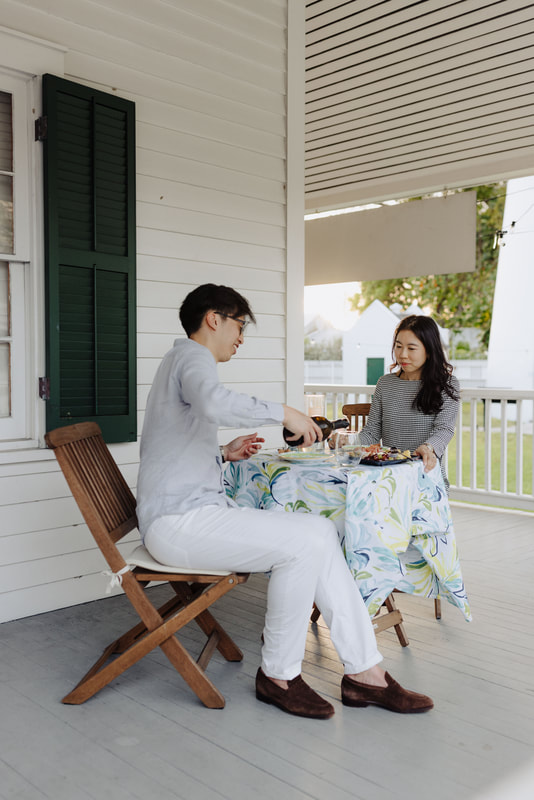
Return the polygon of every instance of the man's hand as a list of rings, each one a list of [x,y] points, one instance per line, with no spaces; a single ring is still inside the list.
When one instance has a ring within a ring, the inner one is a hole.
[[[238,437],[223,447],[225,461],[237,461],[245,459],[257,453],[261,448],[261,443],[265,441],[263,438],[257,436],[256,432],[252,434]]]
[[[305,437],[302,446],[307,447],[311,446],[314,442],[322,440],[322,431],[312,418],[292,407],[284,406],[284,426],[294,434],[293,440],[298,440],[301,436]],[[288,438],[287,442],[290,446],[292,440]]]

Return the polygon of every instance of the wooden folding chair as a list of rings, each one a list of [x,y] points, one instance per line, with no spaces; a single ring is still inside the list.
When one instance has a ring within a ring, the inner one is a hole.
[[[103,439],[99,426],[91,421],[57,429],[44,436],[48,446],[53,449],[74,497],[91,532],[110,568],[115,582],[121,583],[124,591],[142,621],[111,643],[74,689],[62,699],[63,704],[81,704],[158,646],[204,704],[210,708],[222,708],[226,704],[224,698],[204,672],[215,648],[229,661],[242,661],[242,652],[208,610],[213,603],[229,591],[248,579],[248,574],[182,569],[160,564],[141,545],[125,560],[115,544],[137,526],[135,499]],[[196,662],[174,634],[193,619],[207,636],[207,642]],[[150,581],[168,582],[175,593],[161,608],[155,608],[144,590]]]
[[[365,425],[371,407],[371,403],[358,403],[354,404],[346,404],[342,406],[342,414],[349,419],[351,429],[358,431]]]
[[[395,602],[393,592],[385,600],[382,606],[372,620],[373,626],[376,634],[393,626],[398,639],[401,646],[405,647],[409,645],[409,641],[404,628],[403,618],[401,612],[397,607]]]
[[[404,647],[409,646],[409,641],[404,628],[403,618],[401,612],[397,607],[394,599],[393,592],[386,599],[382,606],[372,619],[373,628],[376,634],[389,628],[394,627],[400,644]],[[311,616],[311,622],[316,623],[320,616],[320,609],[314,604]]]

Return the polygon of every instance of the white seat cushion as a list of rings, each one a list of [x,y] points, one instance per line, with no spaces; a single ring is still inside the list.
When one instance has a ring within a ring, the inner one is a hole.
[[[131,555],[125,558],[128,565],[140,567],[149,571],[169,573],[202,574],[221,576],[232,574],[228,571],[191,569],[191,568],[164,565],[154,559],[142,544],[133,551]]]

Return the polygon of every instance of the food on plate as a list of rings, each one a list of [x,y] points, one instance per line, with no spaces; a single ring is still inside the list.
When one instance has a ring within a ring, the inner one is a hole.
[[[374,463],[378,464],[391,462],[398,463],[403,461],[412,459],[412,453],[408,450],[401,451],[398,447],[386,447],[376,444],[361,447],[362,457],[362,463]]]

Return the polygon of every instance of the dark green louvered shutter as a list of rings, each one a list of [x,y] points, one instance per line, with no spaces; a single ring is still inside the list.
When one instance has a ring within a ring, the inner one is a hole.
[[[88,420],[99,422],[107,442],[132,441],[136,440],[135,299],[135,120],[133,102],[46,74],[43,78],[43,112],[48,126],[44,139],[47,338],[47,374],[50,386],[47,404],[47,429]]]

